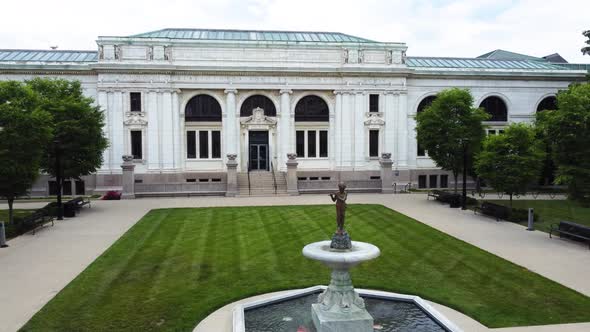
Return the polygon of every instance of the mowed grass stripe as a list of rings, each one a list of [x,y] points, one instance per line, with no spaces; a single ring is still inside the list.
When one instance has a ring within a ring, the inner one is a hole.
[[[330,271],[319,263],[305,258],[301,254],[302,246],[311,242],[330,239],[335,227],[335,210],[333,205],[320,206],[242,207],[155,210],[147,215],[39,312],[22,330],[29,331],[93,331],[101,330],[190,331],[202,319],[216,309],[235,300],[256,294],[328,283]],[[376,205],[350,205],[348,211],[348,229],[353,239],[374,243],[380,247],[382,254],[379,258],[361,265],[351,271],[356,287],[385,290],[416,295],[452,307],[491,327],[568,323],[590,321],[590,298],[384,207]]]

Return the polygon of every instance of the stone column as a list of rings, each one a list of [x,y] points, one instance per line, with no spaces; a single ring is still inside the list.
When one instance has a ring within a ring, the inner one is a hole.
[[[285,161],[286,151],[291,151],[291,131],[293,130],[291,127],[291,121],[290,114],[291,116],[290,103],[290,95],[292,94],[292,90],[288,89],[280,89],[280,120],[278,134],[279,132],[279,137],[278,148],[279,150],[277,154],[280,158],[278,162],[281,166]]]
[[[400,129],[399,135],[400,143],[399,141],[400,166],[407,167],[408,159],[408,122],[407,97],[407,93],[405,91],[400,93],[399,100],[399,131]],[[412,135],[416,135],[413,132]]]
[[[227,168],[227,183],[226,196],[231,197],[236,196],[238,192],[237,175],[237,169],[238,163],[236,159],[238,154],[227,154],[228,160],[226,164]]]
[[[297,167],[298,163],[296,159],[298,154],[294,153],[288,153],[287,156],[288,159],[286,163],[287,165],[287,193],[290,195],[299,195],[297,179]]]
[[[236,98],[237,90],[232,88],[224,90],[226,97],[226,116],[224,117],[223,130],[222,134],[225,138],[225,153],[230,154],[239,154],[239,128],[237,124],[236,107]]]
[[[135,181],[134,176],[134,170],[135,166],[133,163],[133,155],[122,155],[123,163],[121,164],[122,172],[122,185],[123,189],[121,197],[123,199],[135,199],[134,189],[134,185]]]
[[[184,137],[184,134],[181,130],[181,122],[184,122],[184,118],[180,119],[179,100],[179,90],[174,90],[172,94],[172,108],[173,120],[174,142],[174,169],[180,169],[181,160],[183,156],[183,151],[181,147],[182,146],[181,142]]]
[[[381,167],[381,171],[380,175],[382,184],[382,193],[393,193],[393,189],[392,185],[393,181],[393,177],[392,168],[393,162],[391,159],[391,153],[382,153],[381,157],[379,161]]]
[[[338,169],[342,167],[342,129],[343,131],[342,122],[343,115],[342,112],[342,91],[333,91],[336,96],[334,116],[330,124],[329,139],[330,144],[329,147],[329,153],[333,156],[335,168],[333,169]]]

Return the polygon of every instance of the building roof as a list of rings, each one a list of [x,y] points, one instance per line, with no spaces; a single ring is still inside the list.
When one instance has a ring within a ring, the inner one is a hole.
[[[207,40],[228,40],[251,41],[275,41],[298,42],[326,42],[339,43],[343,42],[364,43],[379,43],[374,41],[337,32],[320,32],[298,31],[274,31],[252,30],[235,30],[213,29],[179,29],[169,28],[128,36],[130,38],[157,38],[180,39]]]
[[[498,49],[476,57],[480,59],[499,60],[523,60],[540,61],[544,61],[544,59],[523,54]]]
[[[490,69],[513,70],[567,70],[568,68],[556,65],[543,61],[519,60],[494,60],[478,58],[457,58],[435,57],[408,57],[406,62],[409,68],[448,68],[471,69]]]
[[[97,51],[87,51],[65,50],[0,50],[0,62],[96,62],[98,59],[98,55]]]

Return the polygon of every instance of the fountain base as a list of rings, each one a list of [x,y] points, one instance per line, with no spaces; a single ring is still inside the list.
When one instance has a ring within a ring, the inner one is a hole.
[[[373,317],[366,311],[360,311],[353,313],[343,314],[323,311],[320,307],[320,304],[312,304],[312,317],[314,325],[318,332],[340,332],[344,331],[367,332],[373,332]]]

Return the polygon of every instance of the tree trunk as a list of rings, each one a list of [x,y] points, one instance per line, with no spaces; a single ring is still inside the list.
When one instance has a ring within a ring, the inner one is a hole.
[[[513,206],[513,195],[511,192],[509,196],[510,198],[510,208],[514,207]]]
[[[457,183],[458,177],[458,173],[454,172],[453,171],[454,181],[454,193],[456,194],[458,191],[458,181]]]
[[[7,199],[8,205],[9,206],[8,221],[9,224],[13,224],[14,222],[13,217],[14,219],[13,212],[13,207],[14,197],[12,197]]]
[[[467,150],[465,147],[463,150],[463,173],[462,194],[462,210],[466,210],[467,190],[466,182],[467,172]]]

